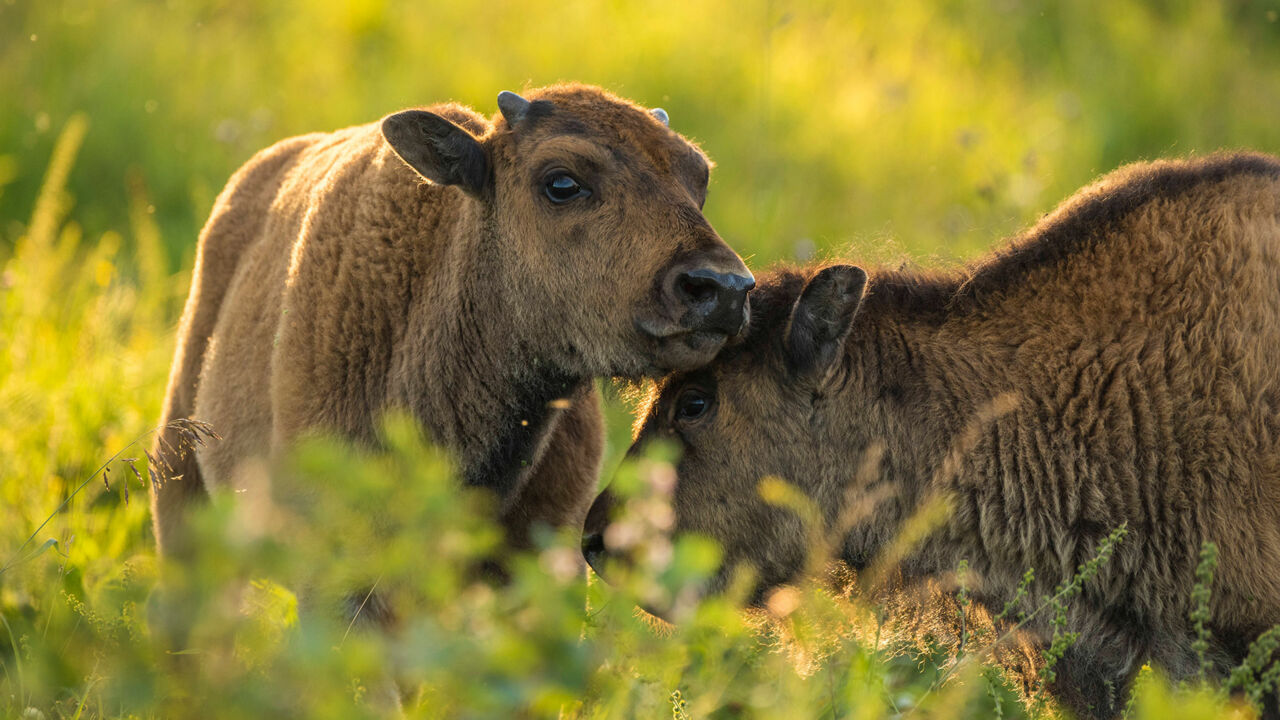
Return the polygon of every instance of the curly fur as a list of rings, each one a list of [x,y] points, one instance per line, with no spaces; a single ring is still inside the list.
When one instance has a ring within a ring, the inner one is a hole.
[[[710,164],[700,150],[635,104],[589,86],[563,85],[529,92],[531,111],[513,127],[499,114],[492,121],[454,103],[405,114],[428,120],[445,140],[399,155],[380,123],[287,139],[257,154],[228,182],[202,233],[167,394],[163,419],[193,417],[209,422],[224,438],[191,454],[174,431],[159,437],[154,451],[165,471],[153,495],[156,536],[165,552],[180,546],[185,508],[215,488],[248,489],[262,474],[241,472],[254,459],[272,458],[305,433],[326,432],[369,443],[381,414],[394,409],[410,412],[456,458],[464,481],[496,492],[512,541],[520,543],[531,523],[580,523],[597,479],[603,439],[596,376],[652,374],[710,359],[720,344],[691,349],[641,335],[635,328],[637,313],[667,314],[657,281],[673,263],[695,258],[735,271],[747,271],[701,215]],[[589,199],[562,207],[552,206],[542,194],[548,168],[567,168],[596,190]],[[408,164],[460,149],[468,151],[465,167],[447,166],[441,183],[429,182]]]
[[[1112,528],[1126,522],[1129,533],[1110,562],[1071,606],[1067,629],[1082,635],[1059,664],[1055,693],[1080,716],[1115,716],[1135,671],[1148,659],[1181,678],[1195,671],[1190,595],[1201,542],[1214,541],[1222,551],[1212,599],[1213,658],[1224,669],[1261,630],[1280,622],[1280,270],[1280,161],[1263,155],[1240,154],[1127,166],[1086,188],[1009,245],[956,273],[872,271],[838,358],[824,373],[800,374],[789,364],[788,325],[801,291],[823,268],[784,268],[760,280],[746,342],[725,349],[711,367],[663,380],[648,410],[640,440],[671,434],[685,446],[675,501],[679,528],[709,534],[724,543],[728,560],[753,563],[766,585],[785,582],[803,567],[805,536],[796,517],[762,502],[754,491],[756,479],[772,473],[798,485],[823,507],[844,559],[857,568],[874,561],[928,498],[946,498],[952,511],[943,525],[902,562],[908,575],[929,576],[950,571],[964,558],[982,581],[977,595],[999,610],[1028,567],[1038,574],[1030,596],[1037,602],[1075,572]],[[714,393],[715,408],[694,422],[681,421],[672,410],[689,387]],[[870,449],[883,454],[870,479],[858,484],[859,469]],[[1031,630],[1047,634],[1043,618]]]

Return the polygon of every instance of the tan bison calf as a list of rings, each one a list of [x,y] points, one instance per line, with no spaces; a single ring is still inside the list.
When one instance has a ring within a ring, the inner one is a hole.
[[[168,471],[152,497],[156,535],[165,552],[181,548],[184,508],[213,488],[260,491],[245,463],[275,455],[303,433],[320,431],[372,442],[380,415],[393,408],[409,412],[456,457],[464,482],[495,491],[510,535],[518,543],[531,523],[579,523],[594,492],[602,446],[601,415],[592,377],[659,374],[703,365],[744,325],[753,277],[702,216],[710,162],[698,148],[668,128],[666,112],[642,108],[591,86],[561,85],[518,95],[503,92],[493,121],[453,104],[397,113],[372,124],[285,140],[259,153],[237,172],[219,198],[203,231],[168,388],[163,420],[191,417],[210,423],[223,439],[185,455],[180,431],[168,429],[155,446]]]
[[[671,437],[683,447],[674,497],[677,530],[706,534],[722,543],[726,559],[720,585],[737,562],[755,566],[762,590],[790,580],[806,564],[806,534],[797,516],[763,501],[756,489],[762,476],[779,476],[808,493],[832,528],[848,528],[834,541],[840,557],[858,569],[875,559],[928,498],[946,498],[952,514],[902,565],[908,578],[947,573],[965,559],[979,579],[978,596],[997,611],[1012,598],[1026,568],[1035,568],[1034,604],[1074,573],[1112,529],[1127,523],[1128,534],[1101,573],[1070,606],[1068,629],[1081,637],[1059,662],[1053,691],[1080,716],[1115,716],[1137,669],[1150,658],[1179,679],[1197,671],[1190,593],[1202,541],[1214,541],[1222,551],[1212,596],[1212,658],[1220,670],[1240,659],[1253,637],[1280,621],[1280,173],[1280,160],[1260,155],[1224,156],[1129,166],[1088,187],[1007,247],[958,273],[870,272],[848,265],[778,271],[753,292],[751,324],[742,344],[728,346],[708,368],[670,375],[654,392],[637,441]],[[594,567],[602,566],[610,501],[605,493],[589,513],[583,547]],[[1037,618],[1030,629],[1047,640],[1049,618]],[[879,458],[869,473],[861,469],[869,455]],[[858,502],[868,511],[848,525]]]

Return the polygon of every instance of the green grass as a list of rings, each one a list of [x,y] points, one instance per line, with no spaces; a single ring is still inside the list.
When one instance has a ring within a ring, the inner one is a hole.
[[[562,569],[576,546],[571,535],[544,538],[541,551],[519,559],[510,585],[497,590],[474,578],[474,561],[495,540],[481,513],[457,509],[484,503],[451,486],[447,465],[400,423],[388,426],[393,453],[367,458],[335,446],[308,447],[280,477],[339,489],[277,508],[283,533],[273,538],[244,538],[232,504],[217,503],[203,520],[204,555],[189,567],[157,567],[143,480],[130,472],[156,422],[198,230],[227,176],[254,151],[287,135],[367,121],[404,106],[456,99],[492,113],[496,92],[568,79],[594,82],[670,112],[674,128],[698,140],[718,163],[707,208],[712,223],[755,266],[811,255],[943,263],[973,254],[1023,226],[1098,174],[1130,160],[1238,147],[1280,152],[1280,2],[899,2],[895,3],[659,2],[492,3],[0,0],[0,428],[0,717],[349,716],[373,713],[389,676],[400,676],[413,717],[531,717],[988,717],[1044,714],[1037,698],[1019,699],[971,644],[960,662],[951,632],[955,606],[876,602],[804,586],[782,618],[740,613],[727,600],[702,604],[674,628],[654,628],[631,609],[650,593],[675,593],[704,573],[715,550],[691,542],[667,549],[655,535],[646,546],[657,580],[608,589]],[[1226,717],[1230,711],[1220,695],[1170,685],[1145,671],[1132,707],[1133,717]],[[406,610],[400,634],[389,638],[337,621],[335,589],[363,585],[391,593]],[[627,442],[627,407],[611,400],[609,476]],[[642,496],[662,464],[656,460],[619,471]]]

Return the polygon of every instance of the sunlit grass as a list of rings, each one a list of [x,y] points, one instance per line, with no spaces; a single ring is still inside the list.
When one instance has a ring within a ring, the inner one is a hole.
[[[578,555],[573,533],[543,538],[540,551],[515,560],[509,585],[495,589],[473,567],[497,538],[475,498],[451,485],[448,464],[404,424],[389,426],[390,454],[372,457],[329,444],[309,447],[280,476],[340,490],[271,508],[287,533],[246,538],[234,503],[216,503],[203,521],[204,554],[189,568],[157,568],[143,481],[129,470],[157,420],[197,231],[226,177],[255,150],[288,135],[364,122],[405,106],[455,99],[492,113],[496,91],[569,79],[593,82],[671,113],[673,127],[700,142],[718,163],[707,211],[720,233],[757,267],[779,259],[846,252],[863,261],[951,262],[1017,230],[1096,175],[1128,160],[1229,147],[1280,150],[1280,30],[1275,3],[1007,2],[790,3],[782,2],[441,3],[333,1],[269,3],[181,0],[163,3],[0,1],[0,355],[0,715],[7,717],[219,716],[352,717],[385,709],[392,675],[401,682],[407,714],[425,717],[692,717],[982,717],[1033,714],[987,659],[958,663],[955,607],[932,596],[885,601],[814,583],[773,598],[768,610],[741,613],[730,598],[687,607],[682,622],[670,627],[637,615],[634,606],[654,593],[675,595],[706,572],[715,550],[696,543],[646,547],[657,577],[611,588],[568,568]],[[1217,691],[1174,687],[1144,670],[1130,711],[1138,718],[1241,716]],[[352,626],[331,608],[353,586],[391,594],[404,609],[404,626],[389,636]],[[619,471],[620,486],[644,496],[662,465],[659,457]],[[623,402],[610,401],[610,476],[630,425]]]
[[[52,141],[68,116],[87,112],[94,124],[70,187],[80,202],[80,221],[93,236],[128,223],[128,170],[149,187],[172,264],[191,257],[195,233],[226,177],[255,150],[288,135],[370,121],[402,107],[455,98],[491,114],[497,91],[572,79],[595,83],[671,112],[673,127],[700,141],[719,163],[707,212],[727,239],[760,261],[852,248],[867,254],[961,257],[1024,225],[1096,175],[1133,159],[1230,147],[1280,149],[1280,30],[1274,2],[1046,2],[787,3],[774,0],[574,3],[536,7],[505,0],[480,4],[340,0],[258,3],[181,0],[166,3],[14,0],[0,7],[0,95],[10,100],[0,120],[0,217],[17,220],[30,209]]]

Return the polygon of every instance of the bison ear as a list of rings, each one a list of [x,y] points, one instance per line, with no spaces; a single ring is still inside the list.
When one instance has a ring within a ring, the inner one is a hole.
[[[867,279],[866,273],[858,267],[847,265],[837,265],[823,269],[806,284],[791,313],[786,336],[786,352],[791,369],[798,374],[812,374],[825,375],[838,357],[857,311],[861,304]]]
[[[479,142],[467,131],[438,115],[422,110],[407,110],[387,117],[380,123],[383,137],[402,160],[424,178],[440,185],[456,185],[474,196],[483,196],[489,184],[489,165],[484,151]]]

